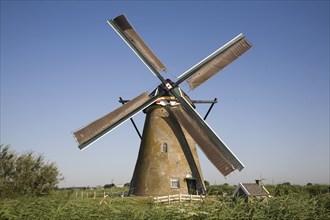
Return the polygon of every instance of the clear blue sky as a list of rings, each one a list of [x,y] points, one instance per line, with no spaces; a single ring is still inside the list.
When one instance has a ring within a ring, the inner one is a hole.
[[[1,1],[1,144],[10,144],[15,151],[20,152],[31,150],[44,155],[47,161],[56,162],[66,179],[60,186],[91,186],[109,183],[122,184],[130,181],[138,153],[139,139],[131,124],[127,122],[84,151],[78,149],[71,132],[81,127],[120,106],[118,97],[130,99],[147,90],[152,91],[159,82],[105,21],[124,13],[142,37],[168,68],[167,77],[174,79],[189,68],[240,33],[244,33],[254,47],[220,73],[192,92],[185,83],[182,87],[192,99],[220,99],[206,120],[246,166],[242,172],[235,172],[225,179],[200,151],[199,155],[205,179],[212,184],[250,182],[262,176],[266,183],[290,182],[299,184],[314,183],[329,183],[329,1],[222,1],[142,2],[72,1]],[[143,126],[144,114],[140,113],[135,119],[141,131]],[[198,106],[198,110],[203,116],[207,110],[206,106]]]

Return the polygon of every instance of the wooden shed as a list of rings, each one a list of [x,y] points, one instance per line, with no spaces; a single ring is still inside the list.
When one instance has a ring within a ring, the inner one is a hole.
[[[233,196],[237,197],[241,197],[245,198],[247,202],[251,202],[254,198],[260,198],[266,201],[270,196],[271,198],[270,194],[262,183],[262,181],[257,179],[255,183],[239,183],[235,190],[233,194]]]

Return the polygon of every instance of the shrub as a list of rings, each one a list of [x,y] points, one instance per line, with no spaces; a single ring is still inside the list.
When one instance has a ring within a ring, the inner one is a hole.
[[[40,195],[49,193],[52,189],[56,188],[57,185],[63,178],[58,169],[55,163],[45,163],[43,155],[35,155],[32,151],[19,155],[9,148],[11,147],[2,145],[0,147],[0,198],[13,197],[20,195]]]

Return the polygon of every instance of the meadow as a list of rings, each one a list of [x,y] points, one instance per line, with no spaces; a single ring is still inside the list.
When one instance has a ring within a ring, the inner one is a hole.
[[[234,199],[231,195],[235,186],[223,185],[207,187],[209,194],[204,201],[176,203],[166,204],[168,203],[157,204],[153,202],[152,198],[144,197],[121,197],[122,193],[128,189],[115,187],[105,190],[101,189],[71,190],[57,190],[48,195],[38,196],[21,196],[13,198],[7,198],[0,201],[0,220],[9,219],[314,219],[330,219],[330,200],[329,185],[316,185],[301,186],[286,184],[280,184],[275,186],[270,185],[266,187],[273,196],[266,202],[255,200],[251,203],[247,203],[242,199]]]

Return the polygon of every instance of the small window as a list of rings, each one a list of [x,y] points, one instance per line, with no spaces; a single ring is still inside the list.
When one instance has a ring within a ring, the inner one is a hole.
[[[171,188],[180,188],[180,183],[179,178],[171,178],[170,180],[170,184]]]
[[[168,152],[168,147],[167,143],[163,143],[161,146],[161,152],[166,152],[164,153]]]

